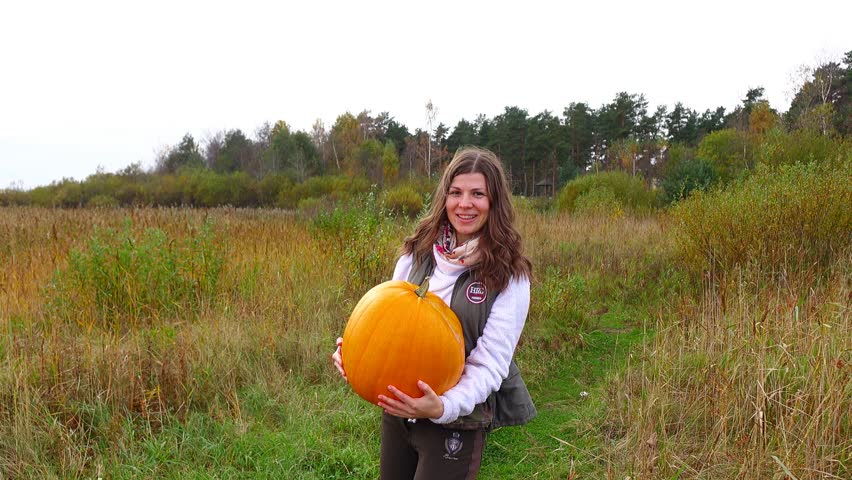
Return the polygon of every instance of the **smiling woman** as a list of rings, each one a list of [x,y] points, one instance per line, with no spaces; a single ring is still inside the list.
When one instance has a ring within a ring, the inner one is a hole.
[[[446,205],[446,209],[449,222],[455,230],[457,241],[464,244],[483,227],[487,219],[490,203],[487,193],[485,177],[482,173],[468,173],[456,176],[453,180],[449,190]]]
[[[382,424],[381,479],[423,478],[474,479],[480,468],[486,433],[496,427],[525,424],[537,414],[514,360],[514,351],[524,326],[529,308],[531,264],[522,252],[520,236],[515,228],[510,189],[500,161],[493,152],[468,146],[458,151],[446,169],[436,190],[430,212],[405,241],[392,278],[419,284],[429,275],[429,291],[441,298],[458,315],[464,335],[466,364],[457,385],[438,396],[426,382],[418,382],[421,396],[413,397],[390,385],[388,389],[393,396],[379,395],[378,405],[384,409]],[[338,349],[332,356],[334,364],[344,379],[346,375],[341,353],[344,346],[338,338]]]

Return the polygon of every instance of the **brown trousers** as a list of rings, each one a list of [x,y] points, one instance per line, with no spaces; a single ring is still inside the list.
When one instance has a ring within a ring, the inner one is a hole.
[[[475,479],[480,468],[486,435],[484,430],[462,430],[448,429],[423,418],[412,424],[405,419],[382,413],[382,433],[380,467],[380,480],[470,480]]]

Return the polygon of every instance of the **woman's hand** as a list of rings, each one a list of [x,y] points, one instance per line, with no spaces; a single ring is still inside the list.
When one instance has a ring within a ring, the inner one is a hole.
[[[343,367],[342,353],[342,349],[343,339],[339,336],[336,341],[337,348],[331,357],[334,365],[337,369],[344,380],[348,381],[345,371]]]
[[[443,403],[439,396],[433,391],[429,385],[422,381],[418,381],[418,387],[424,395],[419,398],[413,398],[393,386],[389,386],[388,389],[393,395],[397,397],[396,399],[383,395],[379,395],[379,401],[378,406],[382,407],[388,414],[409,419],[423,418],[436,419],[441,417],[444,412],[444,408]]]

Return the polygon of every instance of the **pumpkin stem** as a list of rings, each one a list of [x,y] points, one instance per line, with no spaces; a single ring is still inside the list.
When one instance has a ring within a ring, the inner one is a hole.
[[[418,297],[423,298],[425,297],[427,292],[428,292],[429,282],[429,276],[426,276],[423,281],[423,282],[415,292],[418,296]]]

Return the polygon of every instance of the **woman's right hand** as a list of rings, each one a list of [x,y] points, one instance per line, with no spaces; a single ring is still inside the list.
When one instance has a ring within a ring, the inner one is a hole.
[[[332,355],[332,360],[334,365],[337,369],[343,378],[348,382],[345,371],[343,367],[342,353],[342,349],[343,339],[339,336],[336,341],[337,349]]]

